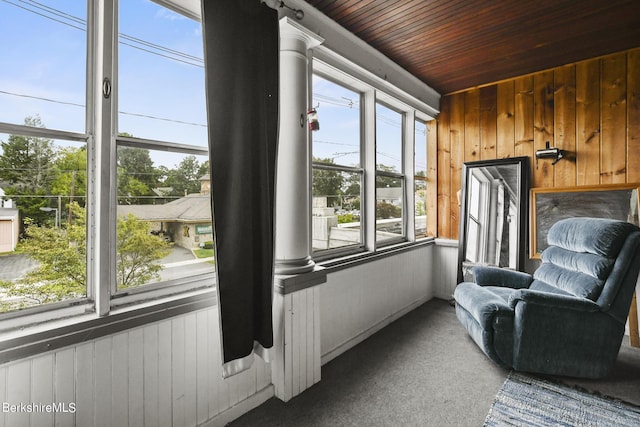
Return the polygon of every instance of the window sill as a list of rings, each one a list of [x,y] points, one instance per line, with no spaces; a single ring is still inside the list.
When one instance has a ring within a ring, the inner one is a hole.
[[[150,323],[213,306],[217,300],[215,288],[210,287],[137,304],[113,309],[108,316],[100,317],[95,313],[85,313],[7,331],[0,334],[0,364],[87,341],[113,334]]]
[[[303,290],[326,282],[326,278],[329,273],[376,261],[382,258],[392,256],[412,250],[428,246],[435,245],[435,239],[432,237],[427,237],[414,242],[404,242],[387,246],[374,252],[361,252],[318,262],[314,270],[309,272],[296,275],[278,276],[275,277],[275,287],[276,291],[284,295]]]
[[[324,261],[318,264],[326,269],[328,273],[375,261],[380,259],[427,246],[435,245],[435,238],[431,237],[427,237],[413,242],[404,242],[383,247],[373,252],[366,252]]]

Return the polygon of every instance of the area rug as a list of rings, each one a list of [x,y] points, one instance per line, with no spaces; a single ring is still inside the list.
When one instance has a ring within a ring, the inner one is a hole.
[[[640,426],[640,408],[623,402],[596,395],[586,393],[576,389],[512,371],[495,398],[484,425],[489,427],[500,426],[602,426],[607,427]]]

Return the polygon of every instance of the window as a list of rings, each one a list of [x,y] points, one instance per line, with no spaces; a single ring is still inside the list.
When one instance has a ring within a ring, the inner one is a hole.
[[[3,184],[0,193],[0,254],[0,312],[9,311],[86,297],[87,293],[86,272],[86,218],[87,152],[85,143],[14,134],[0,134],[0,179]],[[29,126],[43,126],[38,118],[30,120]]]
[[[42,2],[0,2],[0,36],[4,42],[0,44],[0,56],[2,60],[0,71],[0,122],[13,124],[84,133],[87,78],[87,1],[56,1]]]
[[[207,147],[206,109],[202,30],[200,23],[147,0],[143,1],[119,1],[118,73],[118,134],[158,141],[170,141],[202,147]]]
[[[214,261],[210,196],[202,33],[201,25],[188,10],[182,14],[153,1],[120,1],[116,17],[97,9],[106,6],[98,2],[48,0],[44,2],[0,2],[0,34],[13,42],[0,44],[0,53],[4,59],[0,74],[0,311],[13,318],[48,311],[39,317],[56,318],[48,312],[59,307],[64,313],[96,310],[101,315],[108,314],[110,306],[212,285]],[[112,80],[112,96],[104,101],[95,80],[101,63],[116,70]],[[119,29],[112,40],[104,39],[92,29],[102,26],[108,35],[114,27]],[[97,115],[98,100],[114,104]]]
[[[427,124],[430,108],[398,89],[393,88],[344,59],[332,54],[328,55],[319,48],[314,53],[313,97],[312,106],[317,108],[321,130],[310,132],[312,143],[312,229],[314,258],[321,261],[339,257],[356,252],[374,252],[426,236],[427,164]]]
[[[468,241],[467,243],[466,260],[472,262],[477,262],[480,256],[479,252],[481,249],[482,208],[484,196],[484,191],[481,190],[483,186],[479,178],[473,173],[470,178],[471,184],[471,188],[470,192],[471,196],[469,200],[469,219],[467,237]]]
[[[323,251],[340,248],[358,248],[362,246],[361,207],[363,174],[361,164],[361,125],[360,94],[317,75],[313,76],[313,103],[318,106],[320,121],[320,129],[312,133],[313,176],[312,181],[312,245],[314,251]]]
[[[0,35],[6,42],[0,44],[3,65],[0,69],[0,254],[0,313],[87,298],[86,252],[87,150],[86,120],[87,112],[87,3],[52,1],[47,5],[37,2],[0,2]]]
[[[165,283],[213,271],[213,240],[209,188],[209,166],[206,154],[207,140],[204,66],[201,24],[150,1],[145,2],[119,2],[118,73],[117,205],[117,227],[116,246],[117,290],[122,291],[143,285]]]
[[[403,114],[377,102],[376,107],[376,242],[383,242],[400,238],[404,236],[404,193],[403,156]]]
[[[414,135],[414,211],[415,215],[414,219],[415,237],[421,237],[426,236],[427,228],[426,224],[427,210],[426,200],[427,182],[427,130],[426,123],[421,120],[415,120]]]

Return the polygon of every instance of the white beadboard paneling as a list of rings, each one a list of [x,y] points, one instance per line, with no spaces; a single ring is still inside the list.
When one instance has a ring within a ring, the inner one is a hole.
[[[287,401],[299,394],[320,380],[320,343],[318,306],[319,302],[317,287],[311,287],[284,295],[277,293],[274,297],[274,360],[271,364],[272,373],[271,377],[275,388],[276,396],[282,400]]]
[[[173,418],[172,411],[172,327],[171,320],[162,321],[158,326],[158,348],[155,350],[158,354],[158,415],[157,417],[159,426],[171,426]]]
[[[147,427],[157,427],[159,422],[159,356],[160,352],[159,341],[159,328],[158,324],[151,324],[143,328],[143,389],[143,413],[144,425]]]
[[[7,395],[7,368],[0,367],[0,402],[8,402]],[[6,415],[4,412],[0,411],[0,427],[5,427],[6,425],[5,421]]]
[[[365,263],[333,272],[329,272],[326,283],[319,288],[320,301],[319,308],[322,363],[326,363],[335,357],[358,343],[399,317],[435,296],[435,291],[432,276],[435,266],[433,259],[434,245],[426,245],[412,250],[380,258],[373,262]]]
[[[171,320],[172,330],[172,358],[171,365],[172,381],[171,385],[172,391],[172,423],[175,427],[184,425],[185,415],[185,346],[185,316],[179,316]]]
[[[75,356],[75,348],[68,348],[55,352],[55,382],[54,403],[63,404],[62,411],[54,413],[55,426],[67,426],[75,424],[75,412],[65,412],[69,409],[67,405],[76,402],[75,377],[76,379]]]
[[[41,403],[45,404],[54,402],[54,377],[53,373],[54,359],[54,355],[51,353],[36,357],[32,361],[31,372],[32,376],[31,387],[31,401],[35,403]],[[31,426],[37,426],[48,427],[54,424],[54,413],[44,411],[31,414]]]
[[[79,426],[91,426],[94,422],[94,406],[95,396],[94,375],[96,367],[94,363],[94,342],[87,342],[79,345],[75,347],[76,365],[76,404],[77,408],[76,417],[76,424]]]
[[[129,382],[128,369],[129,353],[128,344],[129,346],[128,334],[117,334],[112,337],[111,358],[112,383],[111,392],[111,398],[112,402],[111,407],[112,416],[111,414],[112,425],[123,426],[128,426],[129,402]]]
[[[210,396],[208,384],[210,380],[211,354],[209,343],[209,317],[207,311],[201,311],[197,313],[196,330],[196,344],[195,355],[196,359],[195,366],[197,375],[196,380],[196,419],[198,424],[202,424],[209,419],[209,398]]]
[[[435,264],[434,269],[433,278],[435,289],[435,296],[442,299],[451,299],[457,283],[458,246],[458,242],[453,240],[437,239],[435,248],[434,257]]]
[[[222,379],[217,307],[210,308],[164,320],[69,347],[0,366],[0,401],[12,403],[76,403],[77,413],[0,413],[0,427],[57,425],[66,426],[171,426],[224,425],[272,396],[274,392],[271,383],[271,366],[257,356],[251,369],[228,379]]]
[[[144,426],[144,330],[140,328],[129,331],[128,336],[128,376],[129,388],[128,393],[129,399],[128,406],[128,423],[129,427],[140,427]]]
[[[94,412],[95,416],[93,421],[95,426],[102,426],[106,427],[114,425],[111,418],[112,412],[112,373],[111,369],[112,351],[112,337],[104,337],[95,341],[94,370]]]
[[[228,403],[228,397],[226,406],[222,401],[224,396],[221,390],[221,364],[213,362],[209,367],[208,384],[209,396],[209,419],[211,419],[223,411]],[[220,350],[219,342],[218,313],[217,306],[213,309],[207,311],[208,322],[211,327],[209,334],[209,339],[207,345],[209,353],[211,356],[211,361],[221,360],[219,352]]]
[[[197,371],[197,360],[196,356],[197,346],[197,314],[191,313],[185,316],[185,331],[184,329],[185,341],[184,349],[185,359],[184,363],[185,369],[185,379],[184,402],[185,409],[184,420],[184,425],[189,426],[196,425],[197,421]]]
[[[7,392],[6,401],[11,405],[27,404],[31,402],[31,360],[26,360],[8,367],[6,380],[7,386]],[[5,422],[7,426],[14,426],[29,425],[29,413],[25,412],[10,412],[5,414],[6,418]]]

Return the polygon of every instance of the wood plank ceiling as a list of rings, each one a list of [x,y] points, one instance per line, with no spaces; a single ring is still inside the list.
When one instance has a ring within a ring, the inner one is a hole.
[[[310,4],[384,54],[442,94],[446,94],[482,85],[640,46],[640,0],[353,0],[305,0]]]

